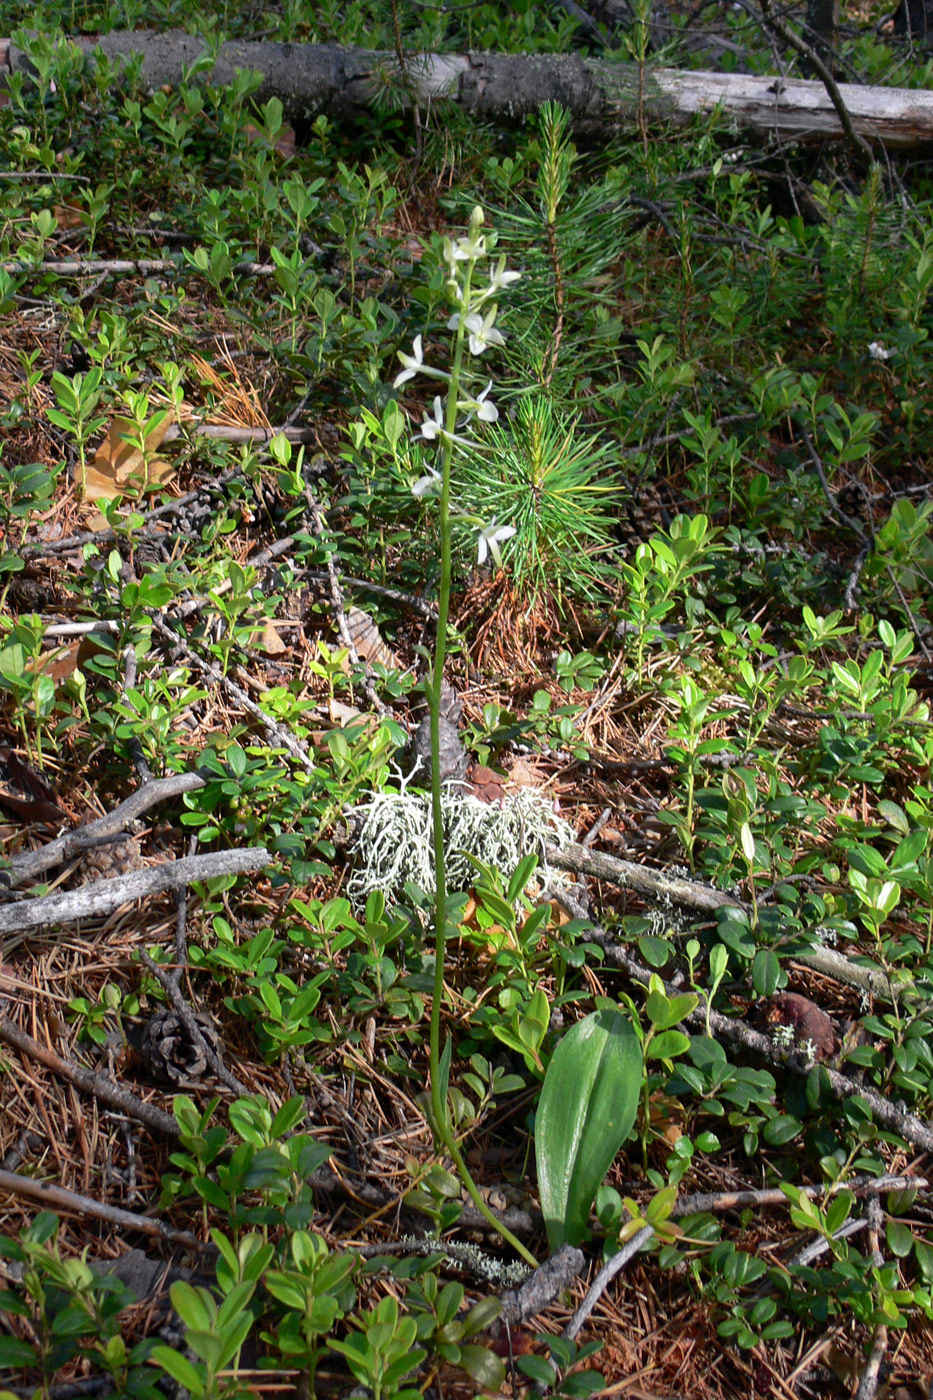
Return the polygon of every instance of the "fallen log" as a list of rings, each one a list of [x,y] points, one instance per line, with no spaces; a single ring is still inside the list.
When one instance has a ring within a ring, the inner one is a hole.
[[[229,41],[220,47],[209,80],[220,85],[231,82],[237,69],[250,69],[264,75],[255,99],[261,103],[278,96],[289,120],[305,121],[324,111],[333,120],[361,120],[389,87],[403,104],[451,101],[480,119],[520,122],[550,99],[569,109],[577,132],[593,135],[616,131],[635,120],[639,105],[639,75],[636,65],[574,55],[517,55],[498,53],[410,54],[402,74],[395,54],[341,47],[257,41]],[[720,110],[745,131],[773,141],[840,141],[846,137],[831,98],[820,82],[712,72],[648,69],[641,97],[645,119],[654,124],[686,124]],[[838,85],[856,134],[874,145],[893,149],[916,150],[933,143],[933,91]],[[138,53],[143,56],[142,81],[150,91],[182,82],[185,68],[203,58],[207,47],[202,39],[182,32],[117,31],[98,39],[74,40],[89,55],[98,44],[109,60],[121,62]],[[22,50],[11,44],[6,61],[11,72],[29,72],[29,60]]]

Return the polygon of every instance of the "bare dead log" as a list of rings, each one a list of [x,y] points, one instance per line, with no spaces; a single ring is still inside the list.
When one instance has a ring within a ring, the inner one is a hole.
[[[261,103],[278,96],[287,118],[307,120],[323,110],[335,121],[355,121],[367,117],[378,94],[394,79],[399,102],[426,106],[443,98],[480,119],[521,122],[549,99],[567,107],[578,132],[600,135],[636,120],[640,107],[638,66],[573,55],[517,55],[493,53],[407,55],[401,76],[396,55],[327,45],[234,41],[221,45],[209,80],[216,84],[231,83],[237,69],[253,69],[264,76],[255,98]],[[718,109],[747,131],[776,140],[838,141],[848,139],[832,100],[821,83],[736,74],[656,69],[645,74],[642,96],[644,117],[653,123],[687,124]],[[933,92],[840,84],[837,90],[858,139],[893,149],[916,149],[933,143]],[[142,82],[150,91],[181,83],[184,69],[205,55],[204,41],[179,31],[160,33],[123,31],[75,42],[89,54],[98,45],[111,62],[142,54]],[[30,72],[25,53],[11,44],[7,61],[11,72]]]

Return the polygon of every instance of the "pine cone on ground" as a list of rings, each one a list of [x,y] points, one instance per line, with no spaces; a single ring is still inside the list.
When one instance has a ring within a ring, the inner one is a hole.
[[[840,488],[836,494],[836,505],[843,514],[863,525],[871,524],[871,498],[868,488],[861,481],[855,480],[847,483]]]
[[[810,999],[800,994],[791,992],[778,992],[757,1007],[757,1020],[762,1029],[773,1034],[775,1027],[783,1026],[791,1030],[793,1047],[799,1051],[809,1044],[815,1060],[821,1062],[829,1061],[838,1052],[841,1042],[835,1025],[831,1018]]]
[[[81,862],[80,883],[85,884],[100,879],[114,878],[129,874],[141,868],[143,864],[139,843],[132,837],[126,837],[89,848],[82,853]]]
[[[168,1079],[174,1083],[202,1079],[209,1068],[208,1059],[201,1046],[194,1043],[177,1012],[171,1009],[165,1009],[156,1013],[143,1029],[139,1046],[139,1054],[147,1069],[156,1077]],[[221,1045],[212,1022],[201,1013],[194,1013],[194,1020],[205,1042],[219,1059],[221,1053]]]
[[[629,497],[622,505],[619,518],[613,529],[613,534],[627,552],[633,552],[639,544],[647,541],[659,528],[663,528],[667,518],[662,499],[656,485],[650,481],[635,485]]]
[[[140,845],[132,836],[122,836],[114,839],[107,839],[87,848],[81,853],[80,864],[75,880],[80,885],[101,879],[115,878],[129,874],[143,867]],[[97,814],[92,811],[85,813],[78,826],[85,827],[98,820]],[[139,827],[139,823],[133,823],[131,829]]]

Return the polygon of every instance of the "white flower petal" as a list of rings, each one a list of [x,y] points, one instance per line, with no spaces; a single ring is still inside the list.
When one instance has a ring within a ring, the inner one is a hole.
[[[501,526],[497,525],[494,517],[490,524],[481,530],[478,539],[477,559],[478,565],[482,565],[490,553],[497,566],[501,566],[502,561],[499,545],[516,534],[516,526]]]
[[[397,352],[398,358],[404,367],[402,371],[398,374],[393,382],[394,387],[398,388],[404,383],[416,376],[423,367],[423,356],[422,337],[419,333],[413,343],[413,355],[410,356],[401,351]]]
[[[501,255],[496,267],[491,275],[489,285],[489,292],[493,293],[520,279],[521,275],[519,272],[506,270],[506,262],[505,255]]]
[[[433,441],[442,433],[444,424],[444,405],[440,396],[435,396],[433,403],[433,416],[426,415],[420,430],[422,435],[426,440]]]
[[[428,468],[428,473],[420,478],[412,487],[412,494],[416,497],[429,497],[436,494],[441,484],[441,475],[432,468]]]
[[[496,405],[487,398],[492,386],[491,380],[487,385],[468,406],[476,415],[482,421],[491,423],[497,421],[499,415]]]
[[[497,307],[494,303],[483,318],[476,312],[471,313],[464,321],[464,325],[469,333],[469,346],[472,354],[479,355],[490,345],[500,346],[504,344],[504,338],[494,325],[497,313]]]

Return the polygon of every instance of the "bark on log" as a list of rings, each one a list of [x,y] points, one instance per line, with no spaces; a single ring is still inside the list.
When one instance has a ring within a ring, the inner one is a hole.
[[[633,121],[638,107],[638,71],[634,65],[570,55],[452,54],[411,54],[403,80],[394,54],[326,45],[233,41],[221,45],[210,80],[229,84],[237,68],[261,71],[264,80],[255,97],[261,103],[277,95],[289,120],[306,120],[321,112],[338,121],[364,118],[389,82],[402,103],[410,92],[422,106],[444,98],[479,118],[518,122],[535,112],[546,99],[568,107],[578,133],[601,134]],[[654,123],[684,124],[720,108],[741,127],[761,137],[782,140],[839,141],[845,134],[822,83],[730,74],[657,69],[647,72],[644,96],[646,118]],[[839,85],[855,131],[871,143],[895,149],[916,149],[933,144],[933,91]],[[97,43],[111,61],[143,54],[142,82],[151,90],[181,83],[184,67],[200,59],[206,47],[202,39],[179,32],[122,32],[74,41],[90,53]],[[13,45],[7,59],[12,71],[29,71],[28,58]]]

